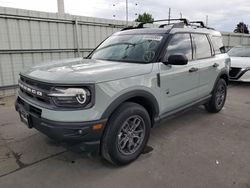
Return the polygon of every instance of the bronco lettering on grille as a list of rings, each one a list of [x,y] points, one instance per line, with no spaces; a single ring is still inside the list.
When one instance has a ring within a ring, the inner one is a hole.
[[[27,92],[31,93],[38,96],[43,96],[43,93],[42,92],[27,86],[21,83],[19,83],[20,88],[26,91]]]

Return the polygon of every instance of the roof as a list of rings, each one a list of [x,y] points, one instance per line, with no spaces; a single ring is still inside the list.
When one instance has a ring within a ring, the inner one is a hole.
[[[172,31],[168,32],[173,34],[179,32],[197,33],[208,34],[215,36],[221,36],[221,33],[219,31],[203,28],[187,27],[183,28],[174,28],[170,30]]]
[[[221,33],[217,31],[212,28],[206,27],[204,23],[201,21],[194,21],[190,22],[186,19],[166,19],[164,20],[157,20],[153,22],[147,23],[139,23],[139,25],[135,27],[131,26],[128,27],[123,29],[119,32],[118,32],[113,35],[120,35],[139,34],[166,34],[170,33],[172,34],[180,32],[197,33],[209,34],[212,35],[217,36],[221,36]],[[168,24],[156,25],[150,25],[154,27],[153,28],[149,28],[143,26],[146,24],[151,24],[155,22],[161,22],[163,21],[168,21]],[[170,23],[170,21],[180,21],[176,23]],[[158,27],[160,28],[154,28],[156,27],[154,26]]]
[[[114,34],[116,35],[121,35],[136,34],[165,34],[169,33],[172,27],[168,27],[170,28],[138,28],[127,30],[121,31]]]
[[[171,34],[183,32],[192,33],[199,33],[208,34],[216,36],[221,36],[221,33],[217,31],[213,30],[211,30],[204,28],[195,28],[191,27],[179,28],[175,28],[169,27],[167,28],[142,28],[127,30],[118,32],[113,35],[120,35],[145,34]]]

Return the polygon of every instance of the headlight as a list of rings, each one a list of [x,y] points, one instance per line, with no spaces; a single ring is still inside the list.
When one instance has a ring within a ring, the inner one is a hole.
[[[86,107],[91,101],[91,92],[89,89],[85,88],[54,88],[49,95],[52,99],[56,106],[63,107],[73,107],[71,108],[78,107]]]

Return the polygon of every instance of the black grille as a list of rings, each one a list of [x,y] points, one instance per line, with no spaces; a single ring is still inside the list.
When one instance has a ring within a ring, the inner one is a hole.
[[[28,78],[21,76],[20,79],[20,83],[26,86],[41,92],[44,94],[41,96],[34,94],[33,93],[26,90],[20,87],[20,89],[21,93],[25,95],[27,97],[33,100],[35,100],[42,103],[51,104],[51,98],[48,96],[47,95],[49,92],[51,88],[51,86],[43,83],[38,82]]]
[[[241,68],[231,68],[230,73],[229,72],[230,77],[234,78],[238,76],[241,71]]]
[[[21,81],[31,86],[37,87],[38,88],[42,90],[45,90],[49,91],[51,88],[51,86],[47,84],[35,81],[31,79],[21,76],[20,79]]]

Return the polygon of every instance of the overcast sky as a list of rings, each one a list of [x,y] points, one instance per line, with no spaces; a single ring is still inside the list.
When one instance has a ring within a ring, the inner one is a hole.
[[[129,0],[129,19],[132,20],[136,19],[136,14],[146,12],[152,14],[155,19],[162,19],[168,17],[168,8],[171,7],[172,11],[171,17],[175,18],[179,18],[181,12],[185,18],[186,17],[192,20],[201,20],[205,21],[207,14],[209,18],[209,26],[214,27],[221,31],[233,31],[237,23],[241,21],[245,22],[247,25],[250,24],[250,0],[205,0],[207,1],[197,0]],[[66,13],[86,16],[107,18],[112,19],[125,19],[125,0],[65,0],[65,9]],[[57,12],[57,0],[0,0],[0,6],[12,7],[26,9],[51,12]]]

